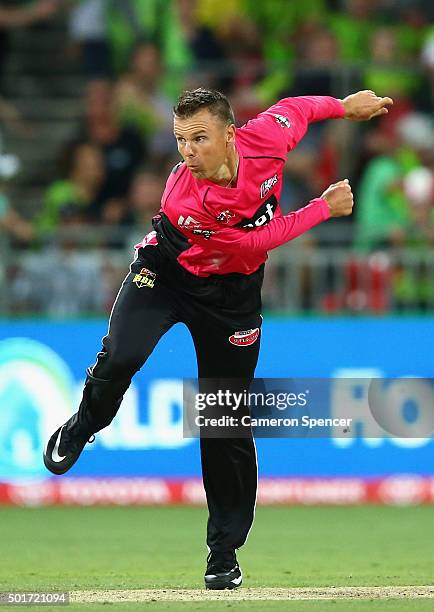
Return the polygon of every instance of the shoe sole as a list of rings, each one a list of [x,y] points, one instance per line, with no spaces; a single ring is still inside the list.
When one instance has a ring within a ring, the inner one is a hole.
[[[227,577],[216,578],[209,581],[205,580],[205,588],[211,590],[232,590],[237,588],[241,586],[242,582],[242,575],[237,578],[233,578],[229,580]],[[236,580],[239,580],[239,582],[235,583]]]
[[[214,582],[216,583],[208,584],[210,583],[205,583],[205,588],[208,590],[233,590],[240,587],[241,583],[236,585],[231,583],[221,582]]]
[[[72,468],[76,461],[77,461],[78,457],[72,462],[68,462],[68,465],[61,466],[60,464],[54,463],[44,454],[43,457],[43,461],[46,468],[52,473],[56,475],[62,475],[67,472],[71,468]]]

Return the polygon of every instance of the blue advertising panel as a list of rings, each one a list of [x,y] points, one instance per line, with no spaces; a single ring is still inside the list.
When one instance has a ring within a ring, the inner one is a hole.
[[[0,482],[48,478],[41,458],[43,446],[49,435],[77,409],[87,366],[93,363],[108,324],[99,321],[53,322],[0,322]],[[185,326],[177,325],[163,338],[127,393],[122,406],[112,425],[99,433],[94,444],[88,445],[80,460],[70,472],[71,476],[109,477],[124,476],[192,477],[200,475],[199,441],[182,436],[182,379],[196,376],[194,347]],[[271,320],[264,323],[260,358],[256,376],[271,378],[321,377],[328,378],[419,377],[434,378],[432,319],[397,319]],[[415,438],[373,437],[367,434],[356,439],[313,438],[257,439],[259,475],[270,477],[349,476],[378,477],[396,474],[434,475],[434,443],[430,437]],[[349,393],[348,401],[358,402],[357,395]]]

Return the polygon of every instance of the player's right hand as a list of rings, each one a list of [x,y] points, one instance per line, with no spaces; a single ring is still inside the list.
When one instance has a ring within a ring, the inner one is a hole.
[[[328,187],[321,196],[322,199],[326,200],[330,210],[330,217],[336,217],[347,216],[351,214],[353,209],[353,194],[348,179],[345,179]]]
[[[378,96],[371,90],[363,90],[353,94],[352,94],[341,100],[345,110],[345,118],[355,121],[366,121],[371,119],[388,113],[388,107],[393,105],[393,100],[389,97],[384,97]]]

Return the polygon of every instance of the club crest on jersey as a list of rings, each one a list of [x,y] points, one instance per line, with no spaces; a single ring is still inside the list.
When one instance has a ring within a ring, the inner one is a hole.
[[[292,127],[291,126],[291,124],[288,118],[282,115],[272,113],[275,118],[277,123],[283,127],[288,128]]]
[[[229,210],[226,210],[221,212],[217,215],[216,220],[221,223],[229,223],[230,220],[235,217],[235,213],[234,213]]]
[[[236,346],[249,346],[255,343],[259,337],[260,329],[258,328],[248,330],[238,331],[229,337],[229,342]]]
[[[278,181],[278,178],[276,173],[274,176],[270,178],[265,180],[261,185],[260,190],[260,195],[261,199],[267,195],[268,193],[272,188]]]
[[[133,278],[133,283],[139,288],[147,287],[149,288],[153,288],[155,283],[156,275],[157,274],[146,268],[142,268],[139,273],[135,274]]]

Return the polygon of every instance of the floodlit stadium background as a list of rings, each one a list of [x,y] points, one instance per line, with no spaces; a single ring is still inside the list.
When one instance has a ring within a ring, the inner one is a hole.
[[[115,421],[86,450],[67,478],[50,478],[42,463],[43,441],[76,410],[86,367],[94,361],[113,301],[132,255],[132,246],[149,230],[170,168],[179,160],[171,129],[171,105],[183,87],[214,86],[228,93],[240,125],[279,98],[289,95],[333,95],[340,98],[363,87],[394,98],[395,104],[388,116],[366,125],[338,121],[316,124],[288,160],[281,206],[284,212],[298,208],[339,178],[350,178],[355,194],[355,218],[328,222],[271,254],[264,287],[265,320],[258,377],[328,377],[337,386],[340,378],[433,377],[434,251],[434,155],[433,148],[434,34],[432,2],[334,1],[289,2],[144,0],[61,2],[29,2],[0,17],[0,313],[0,503],[26,505],[63,504],[204,504],[197,441],[182,438],[182,379],[196,374],[193,346],[185,329],[178,325],[168,333],[135,380]],[[258,503],[407,504],[434,503],[434,442],[430,439],[363,438],[355,440],[257,440],[261,484]]]

